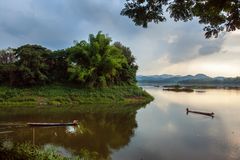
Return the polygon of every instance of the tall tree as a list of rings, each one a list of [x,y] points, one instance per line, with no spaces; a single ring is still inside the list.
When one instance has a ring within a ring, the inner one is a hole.
[[[63,82],[67,80],[67,76],[68,62],[68,58],[69,56],[66,50],[56,50],[58,51],[54,51],[49,54],[47,59],[48,71],[48,77],[49,81],[56,82]]]
[[[16,56],[19,60],[15,63],[18,67],[18,71],[19,77],[18,81],[16,83],[19,85],[28,85],[43,84],[49,81],[48,80],[47,74],[48,76],[48,70],[47,59],[51,51],[39,45],[29,45],[29,44],[20,47],[16,49]]]
[[[129,48],[124,46],[119,42],[112,44],[111,38],[100,32],[96,35],[90,34],[88,41],[75,42],[73,46],[66,49],[54,51],[49,50],[39,45],[25,45],[13,50],[14,52],[12,60],[9,55],[8,57],[5,50],[0,56],[4,55],[0,62],[0,83],[7,83],[11,85],[21,86],[32,85],[42,85],[47,83],[62,82],[76,83],[83,86],[94,87],[105,87],[111,85],[127,83],[130,84],[135,83],[137,67],[135,63],[135,59]]]
[[[16,60],[15,52],[14,49],[9,47],[10,48],[0,50],[0,64],[5,64],[14,63]]]
[[[17,61],[16,54],[15,56],[15,51],[14,49],[9,47],[10,48],[0,50],[0,83],[6,83],[12,85],[13,83],[13,81],[11,80],[15,79],[15,75],[16,67],[14,63],[15,62]]]
[[[138,69],[138,67],[135,61],[135,58],[132,53],[130,49],[131,48],[129,48],[125,46],[120,42],[116,42],[115,41],[114,46],[121,50],[123,55],[126,57],[127,61],[127,63],[123,65],[123,66],[119,73],[119,79],[122,79],[118,82],[122,82],[131,84],[136,82],[136,73]]]
[[[121,15],[127,16],[132,19],[135,24],[140,26],[147,27],[148,23],[152,22],[157,23],[166,21],[166,17],[164,15],[165,12],[169,12],[171,18],[172,18],[176,21],[183,21],[185,22],[193,19],[193,17],[197,17],[199,19],[199,23],[205,25],[204,29],[206,38],[217,37],[220,32],[225,31],[230,32],[240,28],[240,0],[127,0],[125,6],[121,12]]]
[[[117,74],[119,69],[120,69],[124,66],[122,65],[128,63],[125,57],[119,49],[114,46],[110,44],[111,38],[99,32],[96,36],[89,34],[89,42],[83,41],[76,43],[76,45],[66,50],[69,52],[70,57],[69,59],[71,63],[70,68],[69,66],[70,79],[79,81],[83,83],[87,83],[90,86],[104,86],[116,83],[114,78]]]

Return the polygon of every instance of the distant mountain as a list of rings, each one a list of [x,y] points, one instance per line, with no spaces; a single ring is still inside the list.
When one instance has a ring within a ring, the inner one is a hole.
[[[193,77],[196,79],[207,79],[212,78],[204,74],[198,74]]]
[[[175,76],[167,74],[162,74],[164,75],[159,75],[145,76],[140,76],[142,75],[138,76],[137,77],[138,80],[152,79],[153,80],[166,79],[170,78],[175,77]]]
[[[164,82],[169,83],[177,83],[181,81],[190,80],[204,79],[208,79],[212,77],[209,77],[203,74],[198,74],[194,76],[190,75],[182,76],[176,75],[162,74],[164,75],[160,75],[144,76],[137,76],[137,81],[142,82],[153,82],[166,83]]]
[[[220,77],[215,77],[215,79],[223,81],[223,80],[227,78],[223,77],[219,76]]]
[[[141,76],[137,76],[137,81],[140,83],[144,83],[163,84],[175,84],[194,85],[229,85],[233,86],[236,85],[240,85],[240,78],[238,77],[234,78],[218,77],[213,78],[204,74],[188,75],[184,76],[176,75],[162,74],[164,75]]]

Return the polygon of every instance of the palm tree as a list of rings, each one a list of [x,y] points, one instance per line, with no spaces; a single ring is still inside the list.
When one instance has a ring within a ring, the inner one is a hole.
[[[95,36],[92,34],[89,35],[89,42],[83,41],[76,43],[76,45],[66,50],[71,53],[69,59],[70,66],[68,70],[70,74],[70,80],[86,83],[90,86],[105,86],[110,85],[115,83],[115,77],[118,73],[118,71],[122,68],[124,64],[127,64],[127,59],[122,53],[122,51],[113,45],[111,45],[111,38],[105,35],[100,32]]]

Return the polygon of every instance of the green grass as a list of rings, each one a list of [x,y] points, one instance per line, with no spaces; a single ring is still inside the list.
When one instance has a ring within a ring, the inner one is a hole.
[[[152,101],[154,98],[141,88],[133,85],[129,86],[116,86],[105,88],[96,88],[92,89],[88,88],[78,88],[71,86],[62,85],[58,84],[59,85],[50,85],[41,87],[21,88],[13,88],[5,86],[0,86],[0,106],[45,106],[50,105],[59,106],[68,105],[91,104],[125,104],[146,103]]]
[[[15,144],[9,140],[1,140],[0,143],[0,159],[3,160],[94,160],[98,159],[98,154],[94,152],[92,153],[84,149],[83,148],[80,152],[80,155],[76,156],[73,155],[69,157],[64,156],[61,152],[60,154],[57,149],[53,147],[46,148],[42,148],[37,146],[34,146],[29,143],[17,144]]]

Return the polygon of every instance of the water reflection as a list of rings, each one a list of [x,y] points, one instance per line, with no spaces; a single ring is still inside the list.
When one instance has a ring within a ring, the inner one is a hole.
[[[140,106],[121,106],[125,108],[128,112],[120,111],[116,113],[117,107],[115,113],[109,112],[87,113],[89,114],[75,113],[76,114],[66,112],[62,113],[56,113],[54,117],[49,117],[44,114],[38,114],[31,113],[35,116],[26,115],[27,117],[31,117],[31,121],[38,122],[45,120],[45,122],[58,121],[67,122],[71,119],[78,119],[80,123],[76,126],[58,127],[41,127],[31,128],[27,127],[23,128],[11,128],[15,132],[11,134],[0,135],[0,138],[7,138],[15,142],[24,142],[29,141],[35,145],[39,145],[44,146],[49,145],[54,146],[61,149],[60,153],[65,153],[69,156],[69,153],[76,155],[80,154],[81,150],[85,149],[91,152],[97,152],[100,158],[109,159],[113,149],[114,150],[117,150],[129,144],[130,140],[134,135],[134,130],[137,126],[136,118],[136,111]],[[27,121],[27,118],[19,114],[19,119],[15,115],[12,121],[21,122]],[[5,118],[10,120],[11,114],[6,114]],[[3,117],[0,118],[4,119]]]
[[[141,109],[136,116],[139,126],[136,130],[135,135],[128,146],[119,150],[114,152],[112,156],[113,159],[123,159],[127,160],[134,159],[161,159],[165,160],[186,159],[193,159],[197,160],[208,159],[216,159],[220,160],[233,159],[240,159],[240,145],[239,140],[240,132],[240,118],[232,115],[239,115],[240,111],[238,105],[240,102],[240,91],[214,90],[208,90],[204,93],[187,93],[165,92],[160,89],[152,88],[147,88],[148,92],[155,96],[155,100],[144,109]],[[186,108],[189,107],[199,110],[213,112],[217,115],[214,119],[201,115],[186,114]]]
[[[28,128],[18,128],[7,134],[0,134],[0,138],[7,138],[14,142],[20,142],[29,141],[45,147],[53,147],[57,149],[59,153],[66,154],[66,156],[75,155],[79,154],[83,148],[91,153],[97,152],[102,159],[127,160],[143,159],[152,160],[172,160],[179,159],[210,160],[214,159],[221,160],[235,160],[240,159],[240,105],[240,91],[234,90],[215,90],[211,89],[204,92],[185,93],[179,92],[165,92],[160,88],[149,87],[145,89],[154,96],[155,100],[149,104],[144,109],[139,106],[130,106],[108,107],[111,109],[100,108],[98,112],[83,112],[73,108],[63,108],[57,109],[57,112],[48,109],[44,113],[44,109],[19,111],[13,111],[6,109],[0,111],[0,123],[11,122],[25,123],[30,121],[35,122],[70,122],[74,119],[79,120],[79,125],[75,127]],[[196,110],[207,112],[214,112],[216,117],[212,118],[203,115],[191,114],[186,115],[186,107]],[[0,126],[0,131],[11,131],[13,128],[1,129]],[[101,106],[96,106],[97,109]]]

